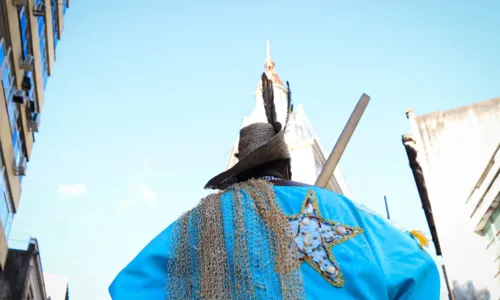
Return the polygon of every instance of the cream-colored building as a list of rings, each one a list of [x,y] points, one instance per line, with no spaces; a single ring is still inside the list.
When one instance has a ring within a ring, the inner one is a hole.
[[[19,205],[22,179],[27,173],[27,167],[30,159],[34,141],[40,125],[44,100],[44,93],[48,78],[52,74],[56,56],[56,48],[64,27],[64,17],[66,10],[69,6],[70,0],[0,0],[0,73],[1,77],[0,94],[0,272],[4,269],[8,248],[7,242],[13,218]]]
[[[319,143],[319,141],[305,113],[302,105],[295,105],[293,113],[290,116],[285,134],[285,138],[291,154],[292,172],[292,180],[310,184],[314,184],[326,161],[326,156]],[[268,43],[268,50],[267,57],[265,61],[265,70],[268,78],[273,81],[274,99],[278,120],[281,124],[285,124],[288,99],[288,89],[279,77],[275,71],[274,62],[271,57]],[[250,115],[244,118],[242,125],[244,127],[257,122],[267,122],[265,114],[260,81],[254,95],[256,103],[256,107],[252,111]],[[349,198],[353,197],[342,174],[339,167],[337,167],[332,178],[328,184],[328,188]],[[238,161],[234,154],[237,152],[238,141],[236,141],[229,158],[227,169],[233,166]]]
[[[446,268],[446,276],[455,299],[500,299],[500,127],[500,98],[453,109],[416,116],[411,110],[407,112],[411,127],[411,131],[403,136],[403,140],[417,185],[434,243],[437,255],[441,256]]]

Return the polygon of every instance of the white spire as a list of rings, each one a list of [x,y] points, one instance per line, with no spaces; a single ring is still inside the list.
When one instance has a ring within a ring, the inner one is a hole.
[[[271,59],[270,48],[270,42],[268,39],[266,42],[266,48],[267,58],[270,59]]]
[[[270,46],[270,42],[268,39],[266,42],[266,57],[264,67],[265,65],[265,71],[268,78],[275,83],[282,85],[283,85],[278,75],[275,70],[275,65],[274,61],[271,57]]]

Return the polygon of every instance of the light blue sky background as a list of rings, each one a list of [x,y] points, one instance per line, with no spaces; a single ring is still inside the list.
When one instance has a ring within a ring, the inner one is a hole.
[[[340,164],[357,200],[384,214],[383,194],[388,196],[392,217],[403,226],[428,230],[400,136],[409,129],[404,111],[412,106],[417,114],[451,108],[500,96],[500,36],[499,1],[387,1],[271,1],[197,1],[149,1],[87,0],[71,2],[53,74],[48,83],[42,122],[24,183],[21,203],[12,234],[28,233],[39,238],[44,271],[67,275],[70,279],[70,293],[73,300],[108,299],[107,288],[113,278],[153,237],[206,194],[202,187],[209,178],[224,169],[243,117],[254,107],[253,93],[263,68],[266,39],[270,39],[277,70],[283,80],[290,80],[295,103],[302,103],[324,148],[330,151],[361,93],[368,93],[372,100]]]

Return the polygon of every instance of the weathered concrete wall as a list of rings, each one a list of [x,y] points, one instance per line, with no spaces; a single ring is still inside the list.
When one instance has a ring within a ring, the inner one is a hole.
[[[470,212],[465,204],[486,166],[500,142],[500,98],[443,112],[438,112],[416,117],[412,131],[418,131],[420,138],[420,154],[426,162],[427,170],[425,175],[428,186],[429,195],[445,261],[451,281],[457,286],[468,286],[473,285],[477,291],[484,289],[488,290],[492,299],[500,299],[500,288],[494,277],[496,270],[493,259],[486,249],[486,240],[474,231],[474,227],[470,219]]]
[[[26,286],[28,272],[30,264],[31,257],[31,253],[27,251],[15,250],[10,250],[9,252],[5,270],[1,273],[0,278],[1,285],[0,290],[2,290],[1,296],[6,298],[0,298],[1,299],[22,299],[23,294]]]

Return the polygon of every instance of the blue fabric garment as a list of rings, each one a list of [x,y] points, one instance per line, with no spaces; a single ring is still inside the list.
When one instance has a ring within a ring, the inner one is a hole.
[[[274,188],[278,201],[286,215],[290,216],[299,214],[309,192],[313,191],[317,198],[318,206],[322,219],[362,229],[361,233],[333,246],[330,251],[339,267],[344,281],[342,287],[336,287],[309,264],[304,262],[300,265],[307,299],[439,299],[440,291],[440,277],[435,263],[428,253],[420,248],[418,241],[408,232],[398,229],[385,219],[340,195],[318,187],[276,186]],[[170,248],[170,239],[175,222],[152,240],[118,275],[108,289],[113,300],[157,299],[166,299],[167,265]],[[229,225],[224,230],[233,230]],[[233,216],[224,215],[229,219]],[[232,197],[226,197],[225,202]],[[281,295],[278,290],[275,295]],[[226,220],[224,224],[231,224]],[[229,253],[233,249],[227,249]]]

